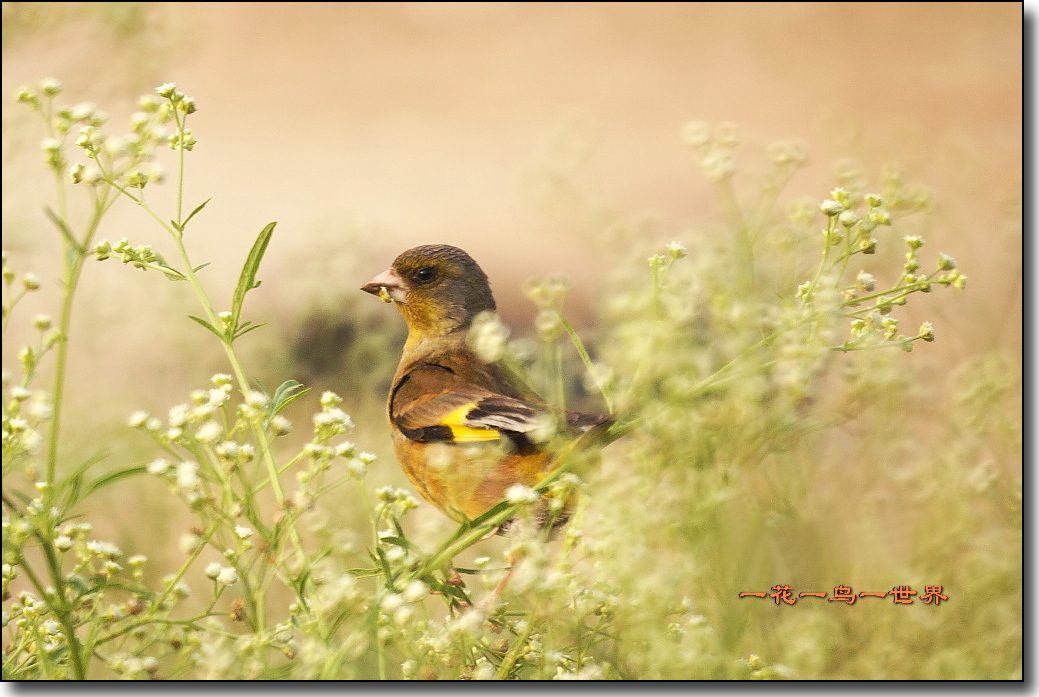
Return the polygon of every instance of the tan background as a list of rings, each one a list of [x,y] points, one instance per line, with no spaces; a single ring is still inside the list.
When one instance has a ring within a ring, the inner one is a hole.
[[[518,292],[522,280],[535,273],[568,272],[577,286],[570,310],[582,323],[594,321],[602,270],[578,219],[553,208],[554,196],[649,220],[647,235],[664,240],[689,231],[704,235],[717,215],[712,193],[678,134],[686,120],[735,121],[746,143],[740,154],[752,170],[764,144],[793,136],[807,143],[812,160],[788,191],[821,200],[833,185],[833,162],[858,157],[871,178],[889,158],[904,162],[911,180],[933,187],[939,204],[926,232],[931,255],[940,248],[957,258],[971,280],[967,294],[919,301],[920,318],[932,318],[941,339],[924,360],[952,362],[997,346],[1021,355],[1021,6],[1014,3],[940,4],[337,4],[333,3],[67,4],[4,3],[3,93],[52,75],[65,82],[68,102],[90,99],[111,113],[114,132],[133,108],[134,96],[172,79],[200,105],[191,125],[200,143],[189,159],[187,204],[214,199],[190,232],[195,260],[214,262],[206,278],[215,297],[227,297],[252,238],[270,220],[280,223],[260,277],[267,282],[250,300],[251,317],[271,322],[273,334],[251,336],[256,353],[299,334],[304,316],[315,303],[352,310],[357,287],[409,245],[438,241],[465,246],[487,270],[510,323],[527,326],[534,309]],[[77,325],[78,404],[103,420],[108,403],[161,410],[222,366],[218,356],[194,358],[201,337],[172,319],[194,311],[187,289],[107,263],[88,266]],[[53,195],[37,149],[40,132],[23,107],[4,101],[4,244],[18,264],[43,272],[58,239],[38,211]],[[140,211],[117,206],[102,236],[171,249]],[[174,190],[169,183],[152,193],[160,203]],[[44,309],[54,292],[33,301]]]

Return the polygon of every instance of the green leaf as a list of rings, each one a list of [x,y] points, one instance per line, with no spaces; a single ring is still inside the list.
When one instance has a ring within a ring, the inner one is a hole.
[[[391,581],[393,577],[390,563],[384,552],[380,547],[375,549],[376,556],[375,561],[382,566],[382,573],[386,576],[387,581]]]
[[[595,370],[595,366],[577,332],[569,322],[560,315],[559,316],[564,329],[570,338],[572,343],[577,351],[586,369],[590,374]],[[608,412],[612,414],[614,410],[610,395],[602,387],[597,384],[597,388],[604,400],[606,404]]]
[[[224,335],[207,322],[197,316],[189,315],[188,317],[201,325],[218,337],[222,342],[225,338]]]
[[[182,273],[165,264],[160,262],[160,266],[165,276],[172,281],[182,281],[187,280],[187,277]]]
[[[89,592],[88,587],[84,579],[76,574],[70,574],[66,579],[66,584],[71,587],[81,596],[85,595]]]
[[[17,498],[24,504],[27,505],[32,502],[32,497],[20,491],[13,490],[9,492]],[[11,504],[10,502],[5,499],[5,503]]]
[[[104,450],[100,450],[85,460],[66,476],[58,487],[65,490],[65,509],[70,508],[81,499],[80,492],[82,485],[83,479],[88,469],[98,462],[107,457],[108,453]]]
[[[310,388],[305,387],[302,383],[290,379],[282,383],[276,390],[272,398],[270,411],[268,419],[278,414],[286,407],[294,401],[310,391]]]
[[[607,429],[606,433],[602,437],[605,442],[609,443],[623,436],[641,426],[644,420],[642,416],[629,419],[619,419]]]
[[[194,268],[193,271],[195,273],[207,267],[212,263],[210,262],[206,262]]]
[[[516,507],[515,504],[511,504],[506,501],[502,501],[494,506],[490,509],[476,518],[470,521],[468,528],[471,529],[482,525],[488,520],[496,516],[507,508]]]
[[[85,251],[75,238],[72,232],[67,225],[48,205],[44,209],[47,216],[58,229],[61,233],[69,247],[81,253]]]
[[[255,324],[247,323],[239,328],[235,333],[233,338],[236,339],[249,332],[267,325],[265,323]]]
[[[415,551],[420,551],[415,545],[405,538],[397,536],[387,536],[385,537],[380,537],[380,542],[384,542]]]
[[[193,210],[187,217],[179,227],[179,229],[182,233],[186,227],[188,223],[193,217],[204,209],[204,207],[213,199],[209,198]]]
[[[83,498],[103,488],[121,480],[140,475],[146,473],[147,467],[142,465],[116,470],[100,477],[89,485],[85,489],[82,495]]]
[[[356,568],[347,570],[347,573],[359,578],[377,576],[382,574],[383,570],[379,568]]]
[[[464,591],[457,586],[445,584],[439,589],[447,596],[453,597],[461,601],[466,602],[468,601],[468,597]]]
[[[273,233],[276,223],[272,222],[265,227],[259,234],[251,249],[244,265],[236,288],[234,292],[232,303],[232,321],[231,326],[237,327],[239,320],[245,296],[249,291],[257,286],[256,275],[265,252]]]
[[[305,597],[305,593],[307,582],[311,575],[311,571],[308,569],[297,578],[293,584],[294,589],[299,597]]]

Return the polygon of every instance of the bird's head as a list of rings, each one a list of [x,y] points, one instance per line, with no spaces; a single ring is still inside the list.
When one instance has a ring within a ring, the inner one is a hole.
[[[475,261],[464,251],[454,246],[438,244],[415,247],[400,254],[388,270],[375,277],[360,289],[396,305],[407,322],[411,334],[442,335],[468,327],[474,317],[481,312],[495,309],[495,304],[486,275]]]

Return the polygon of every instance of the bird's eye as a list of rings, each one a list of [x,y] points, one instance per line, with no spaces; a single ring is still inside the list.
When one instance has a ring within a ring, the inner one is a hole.
[[[422,267],[414,272],[413,276],[416,281],[423,284],[431,282],[436,279],[438,275],[435,268],[426,266],[428,267]]]

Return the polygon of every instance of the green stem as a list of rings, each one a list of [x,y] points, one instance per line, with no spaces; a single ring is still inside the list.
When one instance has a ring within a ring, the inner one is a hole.
[[[505,506],[499,511],[463,533],[457,533],[420,566],[414,577],[421,578],[444,566],[458,554],[482,539],[491,531],[514,516],[519,508],[519,504]],[[569,471],[573,463],[572,455],[580,446],[581,440],[577,439],[567,444],[558,454],[556,460],[559,464],[555,468],[539,481],[535,489],[540,492],[546,491],[560,476]]]
[[[182,273],[191,286],[211,326],[220,329],[221,322],[194,270],[183,241],[183,232],[168,224],[142,199],[135,196],[126,189],[117,186],[120,192],[127,196],[140,206],[172,236],[184,269]],[[260,446],[270,481],[280,507],[284,508],[285,497],[268,439],[260,424],[253,424],[253,429]],[[230,340],[225,338],[221,343],[242,394],[246,395],[250,389],[248,380]],[[180,215],[180,205],[183,176],[183,149],[181,149],[180,186],[178,190],[178,226]],[[293,527],[292,536],[302,552],[297,533]]]
[[[28,291],[27,290],[23,290],[12,299],[4,308],[4,314],[2,322],[2,334],[6,336],[7,329],[15,306],[20,300],[24,298]]]
[[[51,578],[54,583],[54,589],[51,593],[47,591],[26,560],[20,555],[19,566],[26,574],[41,597],[47,601],[62,627],[68,643],[74,678],[78,680],[86,679],[86,671],[83,661],[82,645],[75,631],[75,626],[65,594],[65,585],[58,560],[51,543],[36,534],[42,546]]]
[[[560,317],[563,327],[570,337],[572,342],[588,372],[594,376],[595,367],[583,343],[578,334],[571,324],[564,318]],[[603,398],[606,404],[608,412],[612,415],[614,411],[613,403],[603,386],[596,380],[596,386]]]
[[[63,280],[63,295],[58,328],[61,338],[57,345],[56,365],[52,397],[53,413],[50,426],[46,460],[46,482],[55,482],[59,440],[64,400],[65,381],[67,369],[69,338],[73,306],[86,255],[103,216],[110,206],[102,199],[96,206],[79,248],[68,248],[66,252],[71,258],[71,266],[66,267],[66,276]],[[51,499],[58,491],[53,486],[48,492],[47,504],[51,505]]]
[[[726,372],[743,360],[756,350],[766,345],[772,341],[778,336],[779,332],[772,332],[753,345],[747,348],[709,376],[695,385],[691,392],[695,394],[701,393],[717,382],[722,376]]]
[[[836,217],[828,217],[827,238],[824,245],[823,256],[812,280],[803,295],[805,302],[809,301],[813,295],[826,267],[826,263],[832,246],[829,242],[830,235],[832,235],[836,225]]]
[[[841,307],[853,306],[862,302],[885,296],[892,293],[897,293],[888,300],[893,301],[906,297],[917,289],[915,285],[899,286],[889,290],[878,292],[852,299],[841,303]],[[931,282],[941,271],[935,271],[928,275],[924,281]],[[870,308],[856,311],[858,313],[867,312],[880,306],[879,304]]]
[[[532,613],[526,619],[527,625],[522,633],[513,644],[509,651],[503,659],[496,674],[496,679],[503,680],[507,678],[515,665],[526,644],[534,629],[534,619]]]
[[[386,672],[385,657],[382,639],[378,635],[378,628],[376,624],[375,630],[376,634],[376,642],[378,665],[379,680],[384,681],[387,679]]]
[[[193,268],[183,242],[183,234],[178,231],[172,231],[178,252],[184,267],[183,273],[191,286],[206,315],[207,319],[213,327],[219,328],[222,324]],[[285,495],[269,439],[261,424],[257,421],[253,421],[252,426],[255,437],[260,447],[271,485],[280,509],[285,509]],[[232,339],[224,338],[221,344],[243,396],[247,395],[250,390],[249,382],[233,347]],[[301,541],[295,526],[289,528],[291,538],[301,559],[304,557]]]
[[[165,602],[173,592],[177,585],[205,548],[210,540],[217,530],[218,524],[214,523],[208,531],[204,532],[196,547],[175,575],[169,582],[167,587],[157,600],[153,603],[147,614],[142,620],[150,619],[155,613]],[[98,643],[102,643],[114,637],[109,636],[101,639]]]
[[[183,138],[186,122],[186,114],[182,117],[174,104],[173,114],[178,133],[181,138],[181,145],[178,149],[178,181],[177,192],[176,219],[178,226],[182,227],[183,219],[182,215],[183,205],[184,178],[186,169],[185,164],[185,149],[183,146]]]

